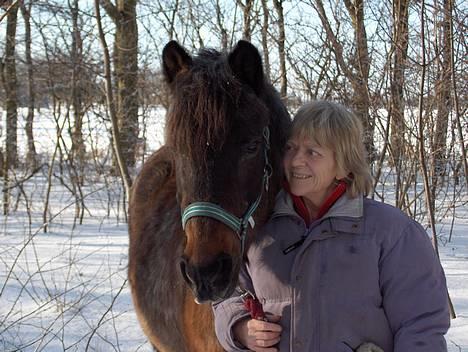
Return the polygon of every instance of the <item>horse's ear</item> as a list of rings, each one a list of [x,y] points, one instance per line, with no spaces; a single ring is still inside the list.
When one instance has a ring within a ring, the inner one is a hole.
[[[262,61],[261,57],[257,49],[249,41],[240,40],[228,57],[229,65],[235,77],[239,79],[242,82],[248,85],[258,94],[264,85],[264,81]]]
[[[171,83],[175,78],[178,73],[187,70],[191,67],[192,63],[192,59],[190,55],[186,52],[184,48],[175,41],[171,41],[164,47],[162,55],[163,67],[164,75],[168,83]]]

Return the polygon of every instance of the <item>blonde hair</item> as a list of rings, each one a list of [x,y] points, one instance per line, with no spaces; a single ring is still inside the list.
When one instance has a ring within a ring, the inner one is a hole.
[[[333,151],[338,168],[342,173],[349,174],[345,179],[348,184],[347,191],[348,195],[353,198],[361,194],[367,195],[372,189],[372,178],[369,166],[366,159],[367,153],[363,141],[363,130],[361,122],[356,115],[341,105],[337,103],[326,101],[314,101],[305,104],[298,110],[294,118],[291,131],[291,136],[303,139],[307,139],[321,146],[327,147]]]

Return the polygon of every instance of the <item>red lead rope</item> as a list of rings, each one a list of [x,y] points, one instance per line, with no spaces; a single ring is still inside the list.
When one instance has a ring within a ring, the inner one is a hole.
[[[259,301],[254,295],[247,291],[243,298],[244,300],[244,305],[245,307],[250,313],[251,318],[254,319],[267,321],[266,316],[263,310],[262,304]]]
[[[246,308],[250,313],[251,318],[259,320],[266,320],[266,318],[262,305],[258,300],[257,298],[249,297],[245,299],[244,304]]]

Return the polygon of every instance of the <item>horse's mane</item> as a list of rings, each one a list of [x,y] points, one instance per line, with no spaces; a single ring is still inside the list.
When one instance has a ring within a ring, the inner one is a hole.
[[[213,49],[202,49],[193,60],[193,64],[190,70],[179,74],[174,83],[173,92],[173,102],[169,110],[166,125],[166,142],[177,150],[194,155],[193,150],[202,150],[208,146],[220,149],[233,122],[226,118],[235,106],[241,95],[241,83],[233,77],[225,55]]]

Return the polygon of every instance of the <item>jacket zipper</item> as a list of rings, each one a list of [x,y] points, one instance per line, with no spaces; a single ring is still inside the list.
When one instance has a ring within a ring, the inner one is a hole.
[[[306,238],[307,237],[303,235],[302,237],[301,235],[301,239],[292,244],[283,250],[283,254],[285,255],[296,249],[301,246],[304,242]]]

